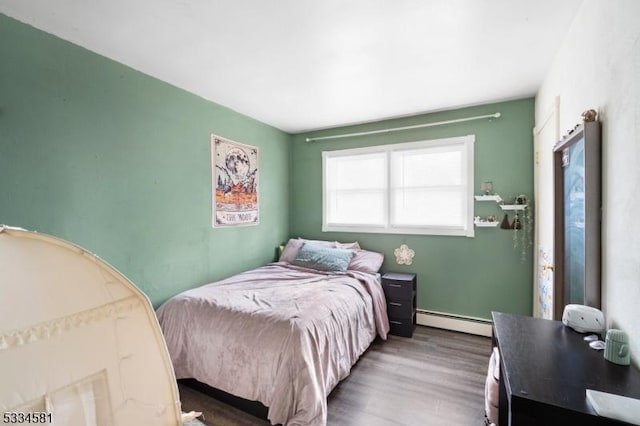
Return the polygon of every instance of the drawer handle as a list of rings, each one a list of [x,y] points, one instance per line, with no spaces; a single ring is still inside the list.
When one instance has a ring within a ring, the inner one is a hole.
[[[391,324],[402,325],[403,323],[399,321],[397,321],[389,320],[389,321]]]
[[[403,286],[399,284],[398,284],[389,284],[390,288],[391,287],[399,288]]]
[[[395,306],[402,306],[402,303],[390,302],[389,303],[390,305]]]

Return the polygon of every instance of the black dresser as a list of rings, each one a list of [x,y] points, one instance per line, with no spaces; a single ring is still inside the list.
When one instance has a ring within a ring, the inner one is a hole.
[[[387,272],[382,277],[382,286],[385,294],[391,334],[406,337],[411,337],[415,328],[416,322],[416,308],[417,286],[416,275],[408,273]]]

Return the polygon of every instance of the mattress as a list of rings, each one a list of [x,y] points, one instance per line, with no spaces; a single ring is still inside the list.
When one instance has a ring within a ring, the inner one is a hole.
[[[373,274],[351,271],[337,273],[316,271],[279,261],[226,279],[181,293],[163,304],[157,311],[177,378],[193,378],[210,386],[251,401],[258,401],[268,407],[268,418],[272,424],[297,425],[325,425],[327,416],[327,396],[337,383],[348,375],[353,365],[377,335],[385,340],[389,329],[384,296],[381,286]]]

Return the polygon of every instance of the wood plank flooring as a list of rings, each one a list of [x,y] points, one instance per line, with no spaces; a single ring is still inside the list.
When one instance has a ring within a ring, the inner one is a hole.
[[[491,348],[489,338],[425,327],[418,325],[412,339],[390,335],[387,341],[376,340],[352,369],[351,374],[336,387],[328,398],[328,425],[351,426],[385,426],[389,425],[426,426],[482,426],[484,417],[484,384]],[[206,425],[235,426],[264,426],[270,423],[223,403],[187,386],[179,384],[183,411],[197,410],[204,413],[203,421]]]

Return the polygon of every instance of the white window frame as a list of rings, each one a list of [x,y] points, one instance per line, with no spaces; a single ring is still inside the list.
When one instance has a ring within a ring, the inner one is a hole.
[[[473,193],[474,183],[474,151],[475,135],[464,136],[395,144],[384,145],[322,152],[322,171],[323,175],[322,186],[322,232],[348,232],[371,233],[399,234],[439,235],[474,237],[473,217],[474,213]],[[463,215],[465,219],[463,226],[408,226],[391,224],[391,153],[395,151],[452,146],[458,146],[462,145],[463,161],[466,165],[466,191]],[[380,226],[331,223],[327,222],[328,205],[327,200],[328,196],[327,179],[327,159],[344,156],[363,155],[372,153],[386,153],[386,169],[380,171],[385,174],[386,186],[384,221],[384,225]]]

